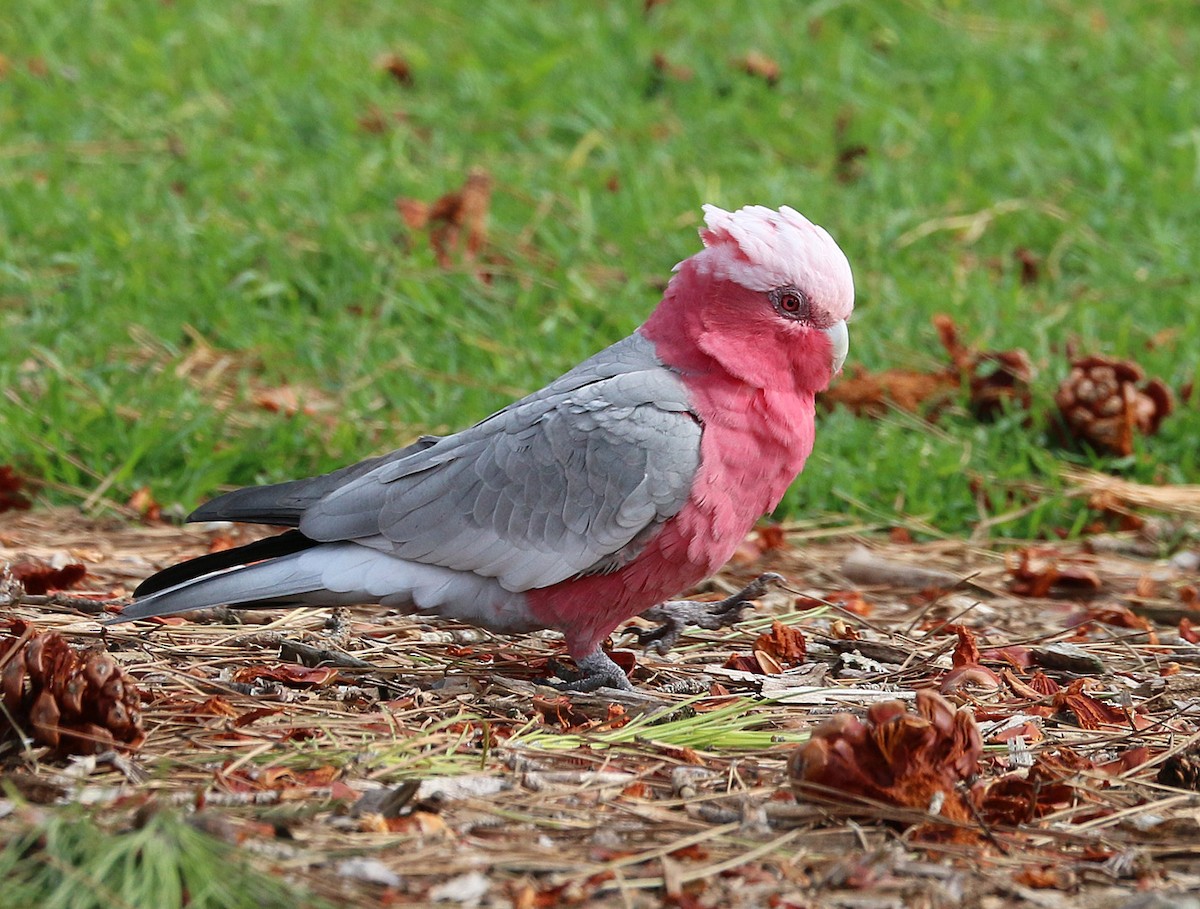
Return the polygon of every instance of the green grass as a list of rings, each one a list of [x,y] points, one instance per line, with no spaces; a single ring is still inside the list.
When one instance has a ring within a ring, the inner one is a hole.
[[[0,908],[15,909],[36,906],[48,909],[107,909],[111,907],[190,907],[194,909],[243,909],[325,905],[276,876],[254,868],[234,847],[193,827],[178,813],[167,811],[150,812],[144,820],[124,830],[101,824],[82,810],[74,806],[43,813],[30,810],[21,822],[7,821],[0,832],[4,844],[0,851]]]
[[[1134,357],[1174,387],[1197,377],[1200,193],[1200,7],[1181,3],[847,3],[664,4],[643,15],[641,2],[376,4],[282,0],[236,3],[27,0],[0,17],[0,355],[0,458],[45,483],[43,501],[80,501],[99,488],[116,502],[147,484],[161,502],[188,507],[220,488],[317,472],[402,443],[420,431],[455,429],[506,403],[513,389],[531,390],[641,322],[673,264],[696,249],[700,203],[794,205],[831,230],[852,260],[859,290],[850,361],[873,368],[929,365],[940,358],[929,316],[948,311],[971,339],[992,347],[1025,346],[1038,366],[1042,404],[1065,371],[1064,344]],[[935,433],[906,418],[871,423],[839,413],[824,418],[808,473],[785,501],[789,514],[843,511],[889,520],[911,515],[958,532],[979,517],[967,477],[1050,482],[1060,459],[1037,428],[980,425],[952,413]],[[439,269],[424,237],[407,237],[393,204],[397,195],[431,199],[458,185],[472,165],[494,174],[490,254],[500,262],[489,285],[466,268]],[[1141,480],[1198,481],[1195,403],[1118,468]],[[218,407],[211,391],[176,376],[197,334],[232,360],[226,375],[242,406]],[[254,389],[290,383],[315,389],[335,403],[333,418],[275,415],[253,405]],[[1052,497],[1011,532],[1075,526],[1077,505]],[[776,87],[739,71],[732,60],[755,48],[777,59],[784,75]],[[978,237],[920,227],[949,216],[991,211]],[[415,84],[403,88],[372,64],[385,51],[409,60]],[[1039,281],[1022,285],[1013,251],[1024,246],[1044,261]],[[376,107],[391,125],[383,134],[362,130],[357,119]],[[654,71],[656,51],[693,74],[687,81]],[[838,149],[866,146],[845,178]]]

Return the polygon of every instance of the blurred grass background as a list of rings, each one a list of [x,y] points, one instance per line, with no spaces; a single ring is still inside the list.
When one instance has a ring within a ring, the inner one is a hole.
[[[849,255],[859,288],[850,363],[927,368],[943,361],[929,318],[949,312],[968,339],[987,347],[1026,347],[1038,368],[1037,405],[1044,410],[1067,367],[1065,344],[1131,357],[1176,389],[1197,378],[1200,181],[1200,6],[1191,3],[1061,2],[752,3],[532,2],[363,3],[346,0],[262,0],[244,3],[24,0],[0,16],[0,459],[42,483],[41,501],[105,506],[147,485],[158,502],[188,508],[225,485],[279,480],[319,471],[474,421],[632,330],[652,308],[672,265],[697,249],[700,203],[792,205],[829,229]],[[1050,491],[1001,531],[1023,536],[1082,526],[1087,511],[1058,493],[1057,467],[1069,458],[1148,481],[1197,482],[1200,415],[1193,399],[1131,457],[1117,462],[1054,450],[1039,422],[1025,428],[1017,416],[981,426],[958,408],[932,427],[904,414],[873,422],[839,411],[822,417],[814,459],[783,505],[788,516],[836,513],[958,532],[982,517],[971,478],[1016,491],[1006,504],[1021,507],[1030,478]],[[493,175],[485,283],[468,260],[440,268],[425,236],[407,229],[394,206],[397,196],[431,200],[461,185],[471,167]],[[738,64],[754,52],[779,66],[776,84]],[[386,53],[407,63],[412,84],[403,84],[378,65]],[[263,406],[286,385],[307,407]],[[1036,279],[1023,281],[1019,254],[1037,260]]]

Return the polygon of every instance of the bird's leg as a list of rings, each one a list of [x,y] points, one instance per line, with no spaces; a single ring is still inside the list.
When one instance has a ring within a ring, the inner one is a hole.
[[[559,679],[538,679],[540,683],[549,685],[561,691],[582,692],[590,692],[607,687],[622,690],[634,690],[625,672],[598,646],[592,652],[576,660],[579,671],[573,672],[560,666],[554,670]]]
[[[657,627],[636,632],[640,646],[664,654],[673,647],[684,630],[690,626],[713,629],[731,626],[740,620],[742,611],[751,606],[751,601],[763,595],[771,585],[782,582],[783,578],[779,574],[768,572],[756,578],[739,591],[719,601],[669,601],[653,607],[642,613],[642,617],[662,623]]]

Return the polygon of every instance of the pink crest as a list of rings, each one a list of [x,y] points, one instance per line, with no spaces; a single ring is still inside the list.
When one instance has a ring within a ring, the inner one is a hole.
[[[761,291],[791,285],[806,289],[834,318],[846,318],[853,307],[853,278],[846,256],[827,232],[790,207],[784,206],[777,211],[761,206],[747,206],[732,212],[710,205],[703,205],[707,227],[699,232],[706,249],[689,259],[698,270],[720,280],[732,281],[750,290]]]

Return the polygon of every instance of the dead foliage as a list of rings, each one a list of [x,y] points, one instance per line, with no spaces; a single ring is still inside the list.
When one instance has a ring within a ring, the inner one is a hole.
[[[0,512],[12,510],[27,510],[31,507],[31,503],[24,491],[26,484],[26,480],[9,465],[0,465]]]
[[[694,77],[694,69],[675,63],[668,59],[663,52],[654,52],[652,59],[653,72],[660,78],[664,78],[679,82],[690,82]]]
[[[425,904],[465,896],[481,905],[711,906],[1003,905],[1035,888],[1056,906],[1120,906],[1147,887],[1180,894],[1200,886],[1194,860],[1200,650],[1184,631],[1199,622],[1195,568],[1152,551],[1049,542],[1015,555],[954,540],[916,542],[910,532],[877,537],[812,523],[763,527],[708,596],[718,596],[766,569],[785,575],[787,585],[766,595],[736,631],[692,632],[666,657],[630,650],[633,634],[619,632],[615,652],[638,687],[634,694],[564,694],[534,684],[562,654],[554,636],[502,638],[455,624],[433,625],[375,608],[355,608],[327,626],[325,610],[269,610],[174,624],[109,627],[98,650],[96,617],[45,597],[0,591],[0,611],[21,663],[2,677],[22,675],[14,711],[27,738],[0,745],[5,776],[38,798],[87,800],[102,814],[151,800],[198,811],[204,825],[338,904]],[[25,558],[86,567],[74,597],[113,597],[164,563],[242,541],[260,531],[104,524],[68,511],[33,511],[0,517],[0,564]],[[117,762],[96,755],[65,774],[64,741],[116,708],[91,686],[72,714],[78,670],[55,675],[28,646],[37,635],[73,666],[104,658],[142,690],[144,745]],[[58,710],[59,748],[37,737],[32,705],[47,692]],[[1097,580],[1078,589],[1061,580],[1077,568]]]
[[[379,55],[374,62],[375,68],[391,77],[397,84],[410,89],[414,84],[414,80],[412,68],[408,61],[402,56],[393,52],[387,52]]]
[[[1011,577],[1010,590],[1019,595],[1032,597],[1065,596],[1089,596],[1098,593],[1103,585],[1099,576],[1088,564],[1092,559],[1087,556],[1064,557],[1060,548],[1049,546],[1030,546],[1013,550],[1006,554],[1006,563]]]
[[[773,58],[757,50],[751,50],[734,61],[734,66],[744,73],[762,80],[770,87],[776,86],[782,75],[782,69],[779,63]]]
[[[958,383],[967,387],[970,405],[975,416],[981,420],[992,420],[1008,407],[1027,411],[1031,403],[1030,383],[1034,374],[1033,365],[1027,353],[1020,349],[1001,351],[981,351],[965,345],[960,339],[957,327],[949,316],[941,314],[934,317],[934,324],[942,344],[950,358]]]
[[[978,350],[964,344],[952,319],[944,314],[935,316],[933,322],[950,363],[942,369],[926,372],[896,368],[873,374],[861,369],[840,380],[820,397],[826,406],[841,405],[860,415],[883,416],[891,406],[912,413],[924,413],[933,418],[952,401],[961,389],[966,388],[972,412],[979,420],[992,420],[1007,407],[1027,410],[1031,402],[1030,383],[1034,374],[1032,362],[1023,350],[993,351]]]
[[[453,256],[464,244],[466,257],[473,261],[479,257],[487,238],[486,225],[493,183],[491,175],[478,167],[470,171],[463,186],[440,197],[432,203],[408,197],[396,198],[396,207],[408,228],[414,231],[428,230],[430,241],[440,267],[449,269]]]
[[[991,421],[1004,412],[1024,413],[1027,426],[1038,420],[1051,426],[1063,446],[1085,444],[1101,452],[1118,456],[1132,455],[1136,436],[1155,434],[1175,409],[1175,396],[1161,379],[1146,380],[1144,370],[1135,362],[1099,355],[1072,357],[1069,372],[1055,391],[1056,412],[1042,415],[1033,413],[1032,385],[1037,373],[1025,350],[979,350],[963,342],[952,318],[938,314],[932,321],[950,361],[947,367],[928,371],[893,369],[873,373],[861,368],[853,369],[818,399],[825,407],[842,406],[859,415],[882,417],[891,407],[935,419],[963,390],[972,415],[980,421]],[[1036,259],[1025,251],[1018,259],[1022,267],[1022,280],[1037,280]]]
[[[75,562],[67,563],[56,567],[42,559],[34,557],[24,557],[8,565],[7,570],[12,579],[20,583],[26,594],[37,595],[45,594],[52,591],[67,590],[77,585],[86,577],[87,571],[85,565]]]

